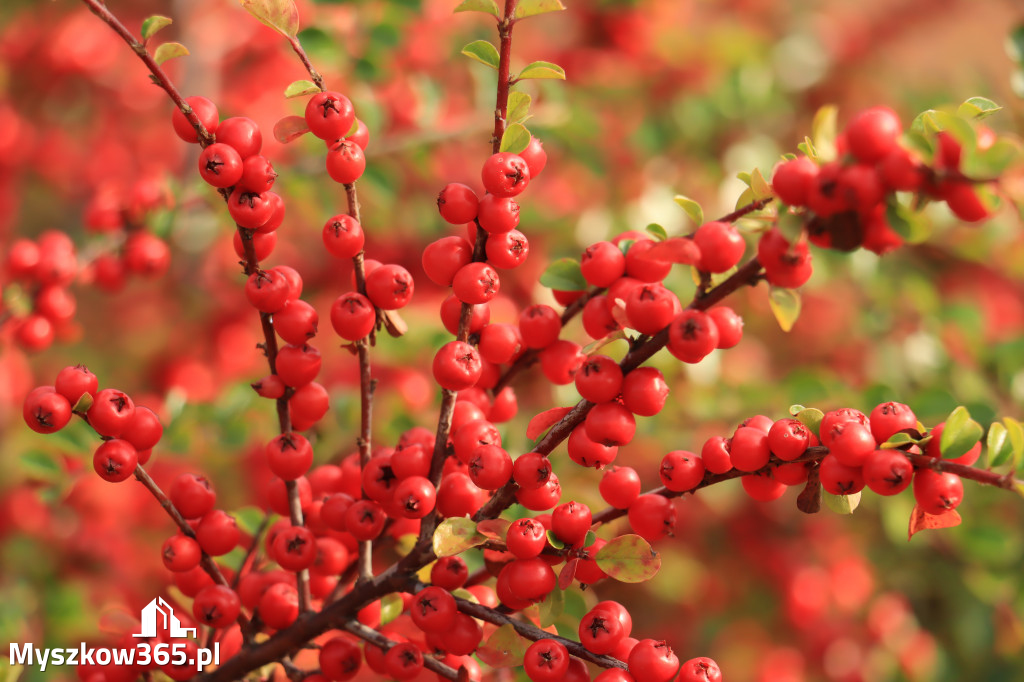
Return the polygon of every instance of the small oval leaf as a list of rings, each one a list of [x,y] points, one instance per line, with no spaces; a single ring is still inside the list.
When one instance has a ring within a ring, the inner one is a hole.
[[[531,135],[527,128],[519,123],[513,123],[507,127],[502,136],[499,151],[515,154],[518,154],[525,150],[530,143],[531,139]]]
[[[478,40],[468,44],[462,48],[461,53],[470,58],[497,70],[499,66],[500,58],[497,49],[489,42],[485,40]]]
[[[1003,422],[1006,427],[1008,437],[1011,443],[1012,459],[1012,465],[1015,470],[1019,470],[1021,467],[1022,459],[1024,459],[1024,426],[1016,419],[1009,417],[1004,417]]]
[[[983,432],[982,427],[970,417],[969,411],[963,406],[958,406],[947,418],[941,434],[940,445],[940,451],[944,459],[951,459],[959,457],[967,453],[981,439]]]
[[[559,0],[521,0],[516,8],[514,15],[515,19],[523,19],[532,16],[566,9],[565,5]]]
[[[817,436],[819,435],[820,425],[825,414],[820,409],[814,408],[805,408],[801,406],[801,409],[792,415]]]
[[[297,35],[299,28],[299,15],[294,0],[238,0],[244,9],[261,22],[277,31],[286,37],[293,38]]]
[[[861,492],[857,492],[849,495],[833,495],[829,493],[824,493],[824,500],[827,507],[836,513],[844,515],[851,515],[859,505],[861,498]]]
[[[661,565],[660,555],[652,549],[650,544],[639,535],[629,534],[614,538],[598,551],[595,557],[597,564],[608,576],[621,582],[636,583],[647,581],[657,574]]]
[[[506,121],[509,124],[518,123],[522,123],[530,117],[530,108],[532,101],[531,96],[525,93],[519,92],[511,92],[508,97]]]
[[[278,121],[275,125],[273,131],[275,139],[282,144],[286,144],[306,133],[310,131],[304,117],[296,116],[286,116]]]
[[[696,201],[683,195],[676,195],[674,198],[675,203],[682,207],[693,224],[698,226],[704,223],[703,211],[701,205]]]
[[[539,610],[540,623],[541,627],[548,627],[554,624],[564,610],[565,602],[564,590],[556,589],[548,593],[540,605]]]
[[[319,92],[320,88],[314,83],[308,80],[296,80],[287,86],[284,92],[285,98],[294,98]]]
[[[552,289],[563,291],[585,291],[588,285],[582,274],[579,262],[571,258],[562,258],[551,263],[541,276],[539,280],[541,284]]]
[[[661,241],[668,239],[668,235],[665,229],[661,224],[651,223],[644,230],[656,238],[656,240]]]
[[[536,61],[526,66],[519,74],[515,80],[538,79],[558,79],[565,80],[566,76],[564,69],[556,64],[544,61]]]
[[[158,64],[162,64],[171,59],[188,55],[190,51],[183,45],[176,42],[169,42],[160,45],[155,51],[153,55],[154,61]]]
[[[523,660],[528,644],[525,639],[518,634],[512,624],[506,623],[494,631],[487,639],[485,643],[476,650],[475,654],[481,661],[494,668],[508,668],[522,665]]]
[[[481,545],[488,539],[476,531],[476,523],[465,517],[452,517],[444,520],[435,531],[432,542],[434,552],[439,558],[456,555],[466,550]]]
[[[961,104],[957,111],[957,115],[962,118],[980,120],[1000,111],[1003,108],[991,100],[983,97],[971,97]]]
[[[557,407],[542,412],[533,417],[530,421],[527,427],[527,438],[534,441],[573,409],[570,407]]]
[[[986,439],[986,443],[988,462],[988,467],[998,467],[1008,461],[1012,453],[1012,445],[1006,428],[1002,423],[996,422],[990,426]]]
[[[772,286],[770,291],[769,300],[770,307],[783,332],[789,332],[799,317],[801,309],[801,298],[799,292],[795,290]]]
[[[159,31],[169,25],[173,23],[173,20],[165,16],[157,15],[152,15],[143,21],[141,29],[141,36],[144,42]]]
[[[452,11],[456,13],[463,12],[481,12],[490,14],[497,18],[501,19],[501,14],[495,0],[464,0]]]

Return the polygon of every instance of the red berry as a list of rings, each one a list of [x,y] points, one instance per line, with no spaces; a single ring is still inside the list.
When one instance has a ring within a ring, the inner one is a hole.
[[[682,492],[692,490],[703,481],[705,470],[704,464],[700,457],[690,451],[676,450],[666,454],[662,461],[659,473],[662,483],[667,489],[676,492]]]
[[[305,108],[305,119],[310,131],[317,137],[324,140],[336,140],[347,135],[352,128],[355,121],[354,109],[350,100],[342,94],[332,91],[325,91],[314,94],[308,101]]]
[[[618,509],[627,509],[639,497],[642,486],[640,478],[636,471],[631,467],[613,466],[606,469],[599,485],[599,489],[601,496],[609,505]]]
[[[185,102],[189,105],[203,127],[211,134],[216,134],[218,130],[219,113],[215,104],[206,97],[198,96],[185,97]],[[198,133],[185,116],[179,109],[175,109],[172,114],[172,123],[175,133],[184,141],[194,143],[199,142]]]
[[[663,640],[644,639],[637,643],[630,652],[628,662],[630,673],[638,680],[643,680],[647,682],[667,682],[675,677],[680,665],[678,659],[669,645]]]
[[[464,238],[460,236],[447,236],[430,243],[424,250],[422,258],[422,266],[429,279],[436,284],[443,287],[450,286],[456,273],[464,266],[472,261],[473,246]]]
[[[233,624],[238,616],[241,606],[238,594],[227,585],[209,585],[198,592],[193,602],[192,612],[197,621],[212,628],[225,628]]]
[[[581,271],[584,278],[591,286],[608,287],[625,273],[625,256],[616,244],[606,241],[593,243],[584,252],[581,259]]]
[[[542,143],[538,138],[531,136],[530,144],[518,155],[526,162],[529,169],[531,179],[535,178],[540,175],[547,163],[547,155],[543,147]]]
[[[181,474],[173,482],[168,495],[176,508],[185,519],[197,519],[202,517],[214,508],[216,496],[207,478],[193,474]]]
[[[591,355],[586,358],[575,375],[574,379],[576,388],[581,397],[591,402],[598,403],[607,402],[617,397],[622,389],[623,379],[623,374],[619,364],[606,355]]]
[[[482,228],[490,234],[499,234],[514,229],[519,226],[520,216],[520,206],[512,197],[500,197],[493,194],[487,194],[480,201],[478,207],[477,221]]]
[[[506,532],[506,545],[509,551],[518,559],[529,559],[539,556],[547,544],[546,535],[546,530],[540,522],[532,518],[522,518],[513,522]]]
[[[525,161],[519,155],[508,153],[497,153],[488,158],[483,167],[481,176],[484,187],[487,192],[498,197],[510,197],[517,196],[528,186],[530,179],[530,171]]]
[[[905,489],[911,484],[914,473],[913,465],[902,451],[895,449],[876,450],[867,457],[862,468],[862,473],[865,485],[878,494],[887,496],[897,494]]]
[[[712,659],[705,657],[698,657],[686,661],[681,665],[679,676],[676,682],[722,682],[723,677],[720,669],[717,663]]]
[[[226,144],[234,148],[239,154],[243,160],[260,152],[262,145],[262,134],[256,122],[246,117],[233,117],[222,120],[217,128],[217,142]]]
[[[359,222],[347,214],[338,214],[327,220],[323,228],[322,236],[325,247],[332,256],[339,258],[354,258],[363,248],[365,239],[363,230]]]
[[[758,257],[765,270],[765,276],[771,285],[788,288],[796,288],[803,285],[810,277],[812,272],[811,255],[805,242],[799,242],[791,247],[785,237],[775,228],[763,234],[758,244]]]
[[[487,240],[485,249],[488,261],[497,268],[506,269],[513,269],[525,262],[529,253],[529,243],[524,234],[515,229],[492,235]]]
[[[623,446],[632,440],[636,427],[635,419],[632,413],[624,406],[615,402],[607,402],[595,406],[588,412],[584,423],[587,436],[596,443],[608,446]]]
[[[201,559],[201,550],[197,542],[192,538],[181,535],[175,535],[165,541],[161,550],[161,557],[166,568],[173,572],[183,572],[197,567]]]
[[[23,417],[26,423],[33,431],[46,434],[55,432],[61,429],[70,422],[72,406],[69,399],[50,386],[45,386],[34,389],[27,395],[23,404]]]
[[[818,167],[811,159],[805,156],[780,163],[776,168],[772,178],[772,187],[779,200],[787,205],[796,206],[802,206],[806,205],[809,192],[816,182]]]
[[[341,184],[352,184],[361,177],[365,169],[366,161],[363,149],[353,141],[343,140],[332,145],[327,153],[326,166],[328,173],[333,180]]]
[[[625,375],[622,386],[622,395],[623,405],[635,415],[646,416],[652,416],[658,414],[666,402],[669,392],[669,388],[661,371],[653,367],[640,367]]]
[[[446,221],[452,224],[462,224],[471,222],[477,217],[479,200],[475,192],[469,186],[459,183],[450,183],[443,188],[437,198],[437,204],[440,215]]]
[[[93,462],[94,470],[105,480],[109,482],[121,482],[131,477],[135,471],[138,460],[138,452],[128,441],[114,438],[103,442],[95,451]]]
[[[233,186],[240,181],[243,175],[243,164],[241,156],[233,147],[222,143],[215,143],[205,148],[198,158],[198,167],[200,175],[210,185],[217,188],[225,188]]]
[[[784,461],[793,461],[802,455],[806,450],[810,441],[810,432],[802,423],[795,419],[788,418],[775,421],[768,432],[768,447],[775,456]]]
[[[570,659],[567,649],[561,643],[551,639],[542,639],[536,641],[527,648],[523,662],[525,674],[534,682],[561,682],[568,671]]]
[[[531,490],[540,488],[547,483],[552,473],[551,464],[547,457],[537,452],[530,452],[522,455],[513,462],[513,477],[520,489]]]
[[[676,520],[676,510],[671,500],[663,496],[655,494],[645,494],[639,496],[634,503],[630,505],[628,512],[629,522],[634,531],[649,542],[654,542],[673,532]]]
[[[452,285],[453,294],[463,303],[474,304],[481,304],[489,301],[500,291],[500,278],[494,267],[484,262],[472,262],[465,265],[456,272],[453,278]]]
[[[746,248],[746,243],[739,231],[731,224],[718,221],[702,224],[695,233],[693,239],[700,251],[701,256],[696,265],[699,270],[714,273],[723,273],[736,266],[742,258]]]
[[[717,347],[719,342],[719,333],[712,318],[702,311],[691,309],[686,309],[676,316],[669,327],[669,337],[667,347],[672,355],[684,362],[691,363],[697,363]]]
[[[874,107],[861,112],[848,123],[844,134],[849,146],[849,151],[860,161],[866,163],[874,163],[882,160],[896,145],[902,130],[900,120],[893,110],[884,107]]]
[[[87,412],[88,421],[94,430],[102,436],[119,437],[132,421],[135,410],[134,404],[128,395],[116,389],[103,389],[95,394],[93,403]]]
[[[556,506],[552,512],[552,531],[558,539],[568,545],[576,546],[582,543],[591,525],[592,515],[588,506],[579,502],[571,501]]]
[[[373,304],[364,296],[356,292],[349,292],[338,297],[331,308],[331,323],[336,333],[341,337],[350,341],[357,341],[369,335],[376,325],[376,311]]]
[[[197,540],[204,551],[211,556],[220,556],[228,553],[237,546],[241,535],[234,518],[223,511],[214,509],[203,516],[196,528],[196,534]]]
[[[861,468],[846,465],[831,453],[822,459],[819,472],[822,487],[828,492],[834,495],[847,495],[859,492],[865,485]]]
[[[469,344],[461,341],[452,341],[442,346],[434,357],[433,366],[433,374],[439,385],[448,390],[463,390],[474,385],[480,377],[482,366],[480,357],[476,349]]]
[[[386,264],[366,275],[366,294],[376,307],[385,310],[395,310],[406,306],[410,301],[414,292],[414,284],[412,276],[405,268],[394,264]]]

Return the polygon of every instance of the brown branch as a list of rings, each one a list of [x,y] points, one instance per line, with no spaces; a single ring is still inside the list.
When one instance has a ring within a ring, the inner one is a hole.
[[[397,643],[378,631],[361,624],[356,620],[348,620],[341,627],[347,631],[363,640],[372,644],[386,652]],[[425,668],[449,680],[458,680],[458,671],[428,655],[424,655],[423,660]]]
[[[296,36],[288,36],[288,40],[293,50],[299,58],[303,65],[306,69],[315,85],[319,88],[320,92],[325,90],[325,88],[322,75],[314,68],[307,54]]]
[[[160,66],[149,53],[145,45],[141,42],[123,25],[119,19],[108,10],[101,0],[82,0],[92,13],[98,17],[114,30],[131,48],[148,69],[157,85],[163,89],[197,132],[201,146],[205,147],[214,142],[215,138],[205,127]]]
[[[516,21],[514,17],[518,0],[505,0],[503,18],[498,24],[499,42],[499,58],[496,101],[494,116],[494,126],[492,138],[492,153],[498,153],[501,140],[505,130],[509,92],[511,84],[510,79],[511,53],[511,34]]]

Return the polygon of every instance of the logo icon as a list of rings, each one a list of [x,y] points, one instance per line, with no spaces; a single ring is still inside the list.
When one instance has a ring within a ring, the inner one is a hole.
[[[169,637],[196,637],[197,628],[182,628],[180,621],[174,614],[173,608],[160,597],[156,597],[141,612],[142,633],[131,635],[136,638],[151,638],[157,636],[158,624],[158,614],[162,617],[163,629],[169,630]]]

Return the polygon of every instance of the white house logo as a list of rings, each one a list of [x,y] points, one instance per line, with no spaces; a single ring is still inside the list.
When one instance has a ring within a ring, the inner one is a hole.
[[[197,628],[182,628],[180,621],[174,614],[173,608],[161,597],[156,597],[141,612],[142,633],[131,635],[136,638],[152,638],[157,637],[158,627],[162,622],[162,629],[167,630],[167,634],[173,638],[196,637]]]
[[[32,643],[10,643],[8,666],[38,666],[39,672],[45,672],[48,666],[106,665],[113,664],[122,666],[147,665],[186,667],[201,673],[209,664],[220,665],[220,642],[215,642],[211,648],[197,648],[183,639],[197,637],[197,627],[185,628],[174,614],[174,610],[162,597],[157,597],[141,610],[141,632],[132,635],[132,637],[151,641],[142,641],[132,648],[117,648],[95,647],[82,642],[75,648],[38,648]]]

